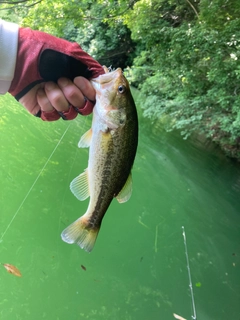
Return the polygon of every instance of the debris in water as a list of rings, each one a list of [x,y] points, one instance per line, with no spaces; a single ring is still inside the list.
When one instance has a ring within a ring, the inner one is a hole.
[[[173,315],[176,319],[181,320],[186,320],[186,319],[174,313],[173,314]]]
[[[22,275],[19,269],[16,267],[10,264],[2,264],[8,272],[16,276],[21,277]]]
[[[81,268],[85,271],[86,271],[86,267],[83,265],[81,265]]]
[[[150,229],[147,225],[142,222],[142,218],[140,216],[138,220],[139,224],[140,224],[145,227],[145,228]]]

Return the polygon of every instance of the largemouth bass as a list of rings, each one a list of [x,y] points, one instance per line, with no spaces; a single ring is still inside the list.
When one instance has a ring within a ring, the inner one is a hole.
[[[125,202],[130,198],[132,191],[132,184],[131,171],[136,153],[138,141],[138,121],[136,107],[130,91],[129,85],[120,68],[110,72],[105,68],[106,73],[91,81],[96,91],[96,102],[93,112],[92,128],[81,137],[78,147],[89,147],[89,153],[88,168],[71,182],[70,188],[74,195],[80,200],[84,200],[90,196],[88,208],[85,214],[69,226],[62,232],[61,236],[64,241],[68,243],[75,243],[88,252],[92,250],[96,240],[101,224],[103,218],[110,204],[114,197],[121,203]]]

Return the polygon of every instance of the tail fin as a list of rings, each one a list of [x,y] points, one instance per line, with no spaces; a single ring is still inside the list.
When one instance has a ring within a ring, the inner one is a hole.
[[[94,246],[99,230],[99,228],[97,229],[87,229],[88,219],[87,221],[86,217],[83,216],[77,220],[70,225],[64,230],[63,231],[61,235],[62,240],[70,244],[75,243],[81,247],[83,249],[88,252],[91,252]]]

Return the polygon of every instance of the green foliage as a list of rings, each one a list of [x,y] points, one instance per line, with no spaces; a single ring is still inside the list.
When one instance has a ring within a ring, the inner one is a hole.
[[[109,66],[127,68],[130,82],[141,91],[142,96],[147,98],[142,100],[143,115],[153,120],[163,119],[167,130],[179,129],[186,139],[194,131],[200,132],[216,142],[231,156],[239,158],[240,140],[240,87],[239,83],[240,77],[239,61],[240,57],[240,2],[236,0],[218,0],[209,2],[208,0],[138,0],[95,0],[68,0],[64,1],[56,0],[44,0],[35,2],[31,0],[17,4],[9,0],[9,4],[1,4],[5,11],[0,11],[2,17],[6,16],[14,20],[20,15],[23,25],[42,30],[81,44],[82,47],[101,63]]]
[[[28,9],[26,8],[32,5],[33,5],[34,1],[30,0],[27,0],[23,2],[20,1],[19,4],[17,1],[13,0],[6,0],[0,2],[0,18],[5,20],[8,21],[16,23],[20,23],[21,21],[22,15],[23,17]]]
[[[29,10],[27,15],[23,20],[24,25],[57,35],[71,41],[75,41],[81,44],[84,49],[102,64],[125,68],[127,66],[132,64],[135,50],[135,45],[131,37],[130,30],[123,23],[122,18],[122,14],[129,10],[132,1],[118,1],[110,0],[106,1],[100,0],[94,2],[90,0],[81,1],[73,0],[62,1],[56,0],[43,0]]]
[[[132,37],[139,42],[137,49],[141,50],[134,61],[131,78],[133,84],[137,86],[146,97],[146,101],[142,105],[145,116],[153,120],[168,116],[169,118],[167,130],[179,129],[185,138],[195,131],[201,132],[221,145],[228,155],[239,158],[240,138],[240,129],[239,122],[240,112],[239,83],[240,71],[239,67],[240,51],[240,21],[238,13],[240,8],[240,3],[236,1],[229,1],[219,0],[215,2],[202,1],[198,4],[197,2],[182,1],[178,2],[153,0],[153,1],[142,0],[136,3],[126,22],[132,32]],[[148,19],[143,18],[148,15]]]
[[[64,32],[63,37],[71,41],[76,41],[81,44],[82,48],[95,58],[102,64],[108,66],[119,67],[124,68],[132,64],[134,53],[135,44],[131,39],[131,35],[129,29],[124,25],[120,22],[116,22],[114,27],[109,26],[109,25],[98,20],[96,20],[90,25],[88,20],[83,27],[79,28],[75,27],[73,21],[69,21],[63,31]]]

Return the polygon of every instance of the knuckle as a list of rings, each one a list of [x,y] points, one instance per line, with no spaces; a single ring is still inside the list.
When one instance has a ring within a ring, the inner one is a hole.
[[[73,86],[69,86],[64,92],[66,98],[71,100],[77,98],[77,95],[76,90]]]
[[[61,92],[59,91],[55,91],[48,95],[48,98],[51,104],[53,105],[57,105],[61,104],[63,100],[63,96]]]

